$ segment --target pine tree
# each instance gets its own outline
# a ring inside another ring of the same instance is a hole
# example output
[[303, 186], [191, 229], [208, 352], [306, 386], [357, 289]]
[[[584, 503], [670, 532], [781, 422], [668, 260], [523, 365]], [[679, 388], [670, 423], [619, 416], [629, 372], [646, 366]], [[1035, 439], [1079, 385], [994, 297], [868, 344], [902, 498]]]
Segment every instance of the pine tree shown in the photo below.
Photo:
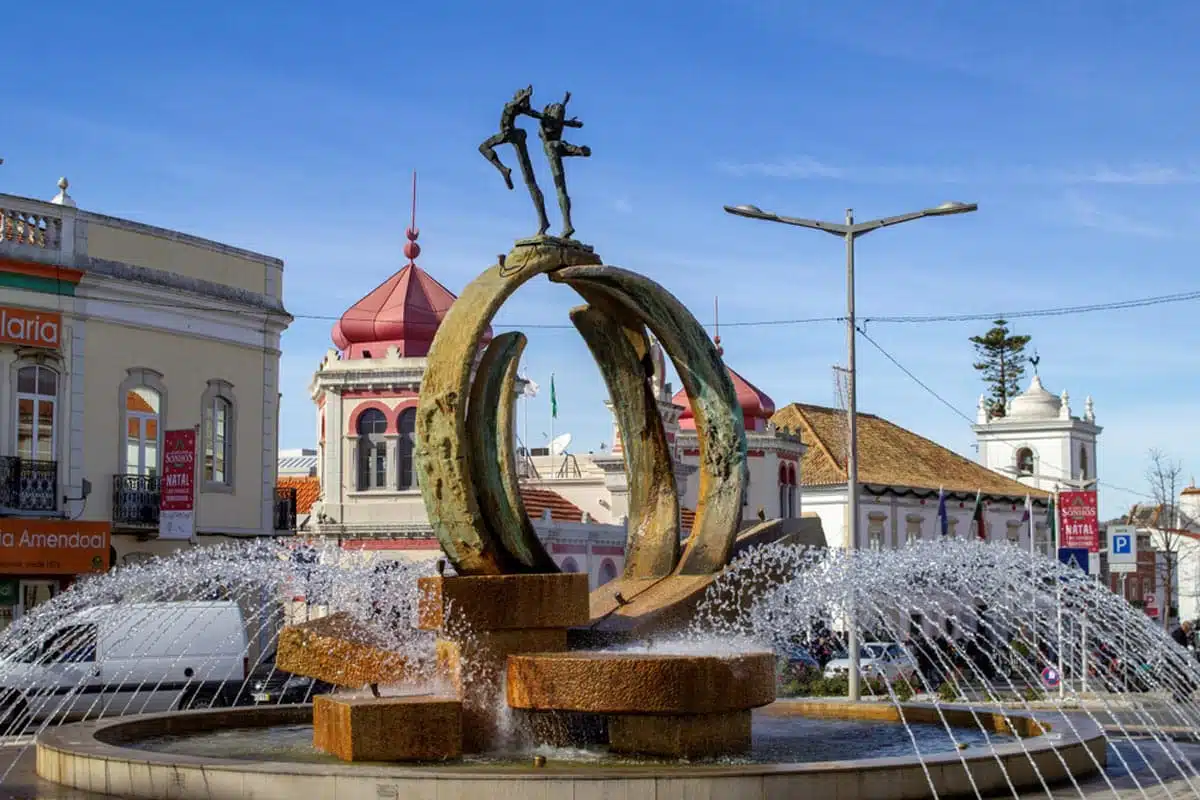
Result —
[[993, 322], [993, 327], [983, 335], [970, 337], [979, 359], [973, 366], [982, 373], [990, 394], [992, 414], [999, 416], [1004, 415], [1008, 400], [1019, 394], [1021, 380], [1024, 375], [1026, 358], [1024, 350], [1031, 339], [1029, 335], [1011, 335], [1006, 320], [998, 319]]

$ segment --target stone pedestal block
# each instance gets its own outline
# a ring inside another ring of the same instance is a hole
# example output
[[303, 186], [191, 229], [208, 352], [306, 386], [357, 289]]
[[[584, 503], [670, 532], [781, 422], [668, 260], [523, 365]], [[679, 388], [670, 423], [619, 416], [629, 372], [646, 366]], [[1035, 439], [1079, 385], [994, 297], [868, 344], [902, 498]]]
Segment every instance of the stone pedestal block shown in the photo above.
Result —
[[[742, 753], [751, 746], [751, 709], [769, 704], [774, 700], [775, 656], [769, 652], [716, 656], [610, 651], [572, 651], [555, 653], [515, 654], [508, 659], [507, 696], [510, 707], [539, 715], [550, 712], [606, 716], [609, 746], [613, 751], [678, 758], [699, 758]], [[539, 733], [551, 744], [560, 732], [552, 727]]]
[[767, 651], [726, 656], [710, 656], [624, 651], [571, 651], [513, 655], [508, 659], [507, 690], [509, 705], [515, 708], [615, 714], [709, 714], [746, 710], [770, 704], [775, 698], [775, 655]]
[[419, 581], [418, 627], [438, 631], [437, 654], [439, 672], [447, 676], [463, 705], [464, 752], [483, 752], [498, 744], [501, 733], [500, 718], [504, 708], [504, 678], [508, 656], [521, 653], [560, 652], [566, 648], [567, 628], [589, 622], [587, 575], [571, 573], [547, 574], [434, 577]]
[[743, 753], [751, 748], [751, 712], [747, 710], [715, 714], [658, 715], [611, 715], [608, 720], [608, 733], [610, 748], [613, 752], [675, 758], [696, 759]]
[[453, 699], [429, 696], [343, 698], [324, 694], [315, 698], [313, 711], [314, 747], [346, 761], [441, 761], [461, 756], [463, 723], [461, 702]]
[[396, 684], [412, 677], [406, 659], [396, 652], [387, 649], [374, 633], [355, 621], [347, 613], [339, 613], [282, 629], [278, 640], [276, 664], [279, 669], [339, 686], [357, 688], [370, 684]]
[[580, 573], [534, 574], [436, 577], [423, 578], [418, 581], [419, 599], [418, 628], [454, 633], [460, 624], [475, 632], [484, 631], [559, 628], [564, 629], [589, 623], [588, 575]]
[[500, 732], [498, 719], [503, 708], [504, 675], [508, 656], [515, 653], [556, 652], [566, 649], [566, 629], [521, 630], [482, 631], [471, 633], [459, 640], [439, 639], [437, 643], [437, 659], [440, 673], [446, 676], [449, 683], [463, 703], [464, 752], [482, 752], [497, 742]]

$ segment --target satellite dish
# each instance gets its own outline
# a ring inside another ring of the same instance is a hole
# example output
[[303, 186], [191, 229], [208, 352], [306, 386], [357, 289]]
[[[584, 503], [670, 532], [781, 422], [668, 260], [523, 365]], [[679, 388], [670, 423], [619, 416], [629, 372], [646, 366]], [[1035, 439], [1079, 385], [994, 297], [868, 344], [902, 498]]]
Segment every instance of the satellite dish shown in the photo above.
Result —
[[554, 438], [550, 444], [550, 450], [552, 455], [561, 455], [566, 452], [566, 449], [572, 441], [572, 435], [568, 432]]

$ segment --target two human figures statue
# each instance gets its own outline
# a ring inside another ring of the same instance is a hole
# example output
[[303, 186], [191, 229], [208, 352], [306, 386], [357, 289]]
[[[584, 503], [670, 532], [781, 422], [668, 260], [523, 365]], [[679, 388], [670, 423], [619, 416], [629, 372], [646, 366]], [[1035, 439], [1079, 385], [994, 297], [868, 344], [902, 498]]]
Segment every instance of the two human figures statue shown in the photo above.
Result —
[[499, 170], [509, 190], [513, 190], [512, 170], [504, 165], [494, 150], [502, 144], [512, 144], [525, 183], [532, 197], [539, 220], [538, 237], [544, 237], [550, 226], [543, 193], [537, 183], [528, 149], [526, 132], [516, 124], [520, 115], [539, 120], [539, 133], [551, 171], [563, 220], [562, 239], [570, 240], [575, 231], [571, 217], [571, 202], [567, 191], [563, 166], [563, 157], [589, 157], [591, 153], [589, 146], [578, 146], [562, 140], [565, 128], [581, 128], [584, 124], [574, 117], [565, 118], [565, 108], [570, 99], [570, 92], [566, 93], [561, 103], [550, 103], [540, 112], [533, 109], [531, 101], [533, 89], [532, 84], [517, 91], [510, 102], [505, 105], [501, 114], [499, 131], [483, 142], [479, 148], [482, 155]]

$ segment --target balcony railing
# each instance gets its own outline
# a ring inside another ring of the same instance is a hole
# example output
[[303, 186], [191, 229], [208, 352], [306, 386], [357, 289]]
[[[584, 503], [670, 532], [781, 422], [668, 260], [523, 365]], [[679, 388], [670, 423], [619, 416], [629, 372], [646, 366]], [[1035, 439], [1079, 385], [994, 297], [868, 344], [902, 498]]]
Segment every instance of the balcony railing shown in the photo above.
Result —
[[0, 508], [19, 511], [52, 512], [58, 510], [58, 470], [56, 461], [38, 460], [8, 456], [0, 458]]
[[157, 476], [127, 475], [113, 475], [112, 524], [124, 527], [143, 528], [157, 527], [159, 523], [160, 491], [160, 480]]
[[297, 489], [293, 487], [285, 487], [277, 486], [275, 498], [275, 530], [280, 531], [294, 531], [297, 526]]

